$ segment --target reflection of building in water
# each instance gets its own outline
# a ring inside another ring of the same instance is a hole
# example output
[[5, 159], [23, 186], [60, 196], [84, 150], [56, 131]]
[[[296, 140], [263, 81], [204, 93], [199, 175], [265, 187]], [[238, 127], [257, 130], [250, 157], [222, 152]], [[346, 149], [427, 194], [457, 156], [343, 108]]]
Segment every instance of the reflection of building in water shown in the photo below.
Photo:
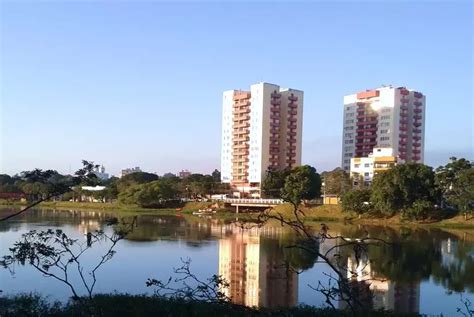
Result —
[[86, 234], [89, 232], [93, 232], [99, 230], [101, 226], [99, 221], [94, 219], [81, 219], [78, 225], [78, 231], [85, 235]]
[[[370, 261], [367, 256], [363, 256], [357, 261], [354, 255], [347, 258], [347, 276], [350, 280], [351, 286], [356, 292], [359, 302], [371, 309], [377, 310], [381, 309], [390, 310], [399, 313], [415, 313], [419, 312], [420, 298], [420, 283], [416, 282], [404, 283], [391, 281], [381, 276], [372, 270]], [[340, 307], [345, 309], [345, 303], [340, 302]]]
[[277, 240], [265, 238], [259, 230], [252, 230], [246, 231], [235, 228], [230, 236], [223, 238], [219, 241], [219, 274], [231, 285], [224, 289], [224, 293], [231, 298], [233, 303], [249, 306], [274, 308], [297, 305], [298, 275], [282, 262], [283, 252], [279, 247]]

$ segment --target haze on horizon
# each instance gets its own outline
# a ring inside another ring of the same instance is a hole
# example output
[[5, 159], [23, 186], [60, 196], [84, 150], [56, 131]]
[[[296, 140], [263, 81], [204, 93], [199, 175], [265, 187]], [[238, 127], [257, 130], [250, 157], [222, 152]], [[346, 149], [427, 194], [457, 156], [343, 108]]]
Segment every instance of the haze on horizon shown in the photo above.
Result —
[[55, 169], [65, 174], [78, 168], [83, 158], [105, 165], [108, 173], [117, 174], [123, 168], [140, 166], [143, 170], [160, 174], [188, 169], [194, 172], [209, 172], [220, 167], [220, 149], [222, 94], [224, 90], [245, 88], [256, 82], [264, 81], [304, 91], [303, 162], [314, 166], [320, 171], [329, 170], [339, 166], [341, 154], [343, 95], [390, 84], [416, 89], [427, 96], [425, 163], [435, 167], [446, 162], [450, 156], [474, 158], [474, 122], [472, 86], [473, 3], [469, 1], [446, 2], [336, 3], [202, 3], [118, 2], [24, 2], [2, 1], [0, 5], [0, 81], [0, 173], [13, 174], [34, 168]]

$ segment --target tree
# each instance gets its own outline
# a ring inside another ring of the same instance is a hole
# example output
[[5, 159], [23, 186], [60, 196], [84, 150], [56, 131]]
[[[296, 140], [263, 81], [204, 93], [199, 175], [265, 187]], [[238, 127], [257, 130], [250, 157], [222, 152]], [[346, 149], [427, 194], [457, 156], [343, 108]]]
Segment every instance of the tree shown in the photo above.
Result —
[[411, 207], [415, 201], [426, 201], [436, 203], [439, 198], [438, 191], [435, 182], [435, 176], [432, 168], [422, 164], [412, 163], [398, 165], [386, 172], [375, 175], [372, 184], [372, 188], [371, 201], [375, 209], [382, 213], [391, 214]]
[[285, 179], [285, 183], [281, 191], [281, 198], [288, 202], [292, 203], [295, 206], [299, 205], [302, 200], [308, 200], [320, 197], [321, 193], [321, 182], [320, 175], [317, 173], [315, 168], [308, 165], [295, 167]]
[[221, 172], [219, 170], [215, 169], [212, 173], [211, 175], [214, 181], [214, 182], [219, 183], [221, 182]]
[[117, 183], [117, 188], [119, 192], [121, 192], [125, 191], [128, 187], [139, 184], [142, 184], [158, 180], [159, 178], [156, 174], [144, 172], [137, 172], [129, 174], [128, 174], [120, 178], [118, 182]]
[[371, 190], [367, 189], [355, 189], [347, 192], [343, 194], [341, 200], [341, 205], [344, 212], [353, 211], [360, 215], [360, 214], [368, 212], [370, 210], [370, 206], [369, 201], [370, 203]]
[[349, 174], [340, 168], [337, 168], [332, 171], [322, 173], [321, 175], [323, 179], [324, 185], [324, 194], [330, 194], [340, 196], [351, 189], [351, 182]]
[[153, 182], [132, 186], [125, 191], [119, 194], [119, 199], [122, 203], [139, 205], [141, 207], [145, 208], [162, 207], [167, 201], [176, 199], [178, 192], [173, 184], [165, 179], [161, 179]]
[[463, 212], [467, 218], [467, 212], [472, 209], [471, 203], [474, 201], [474, 178], [473, 173], [474, 165], [464, 158], [458, 159], [455, 157], [451, 157], [449, 163], [444, 166], [441, 166], [436, 169], [436, 182], [442, 194], [443, 201]]
[[472, 212], [474, 205], [474, 167], [461, 171], [458, 176], [454, 182], [454, 185], [450, 195], [449, 201], [456, 206], [459, 210], [463, 212], [466, 219], [468, 213]]
[[266, 174], [262, 183], [262, 190], [265, 197], [272, 198], [280, 198], [281, 194], [281, 191], [284, 186], [286, 177], [290, 174], [290, 169], [285, 169], [281, 170], [267, 170]]

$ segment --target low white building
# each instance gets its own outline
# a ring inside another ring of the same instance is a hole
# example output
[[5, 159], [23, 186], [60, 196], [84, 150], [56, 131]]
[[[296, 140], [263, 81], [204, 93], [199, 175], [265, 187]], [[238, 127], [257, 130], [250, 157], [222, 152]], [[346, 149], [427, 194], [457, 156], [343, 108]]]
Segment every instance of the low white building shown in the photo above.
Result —
[[365, 184], [370, 185], [374, 176], [378, 173], [385, 171], [391, 168], [396, 165], [397, 159], [392, 148], [374, 148], [372, 153], [369, 154], [368, 157], [363, 157], [351, 158], [350, 167], [350, 176], [353, 181], [354, 185], [358, 185], [360, 181], [363, 181]]

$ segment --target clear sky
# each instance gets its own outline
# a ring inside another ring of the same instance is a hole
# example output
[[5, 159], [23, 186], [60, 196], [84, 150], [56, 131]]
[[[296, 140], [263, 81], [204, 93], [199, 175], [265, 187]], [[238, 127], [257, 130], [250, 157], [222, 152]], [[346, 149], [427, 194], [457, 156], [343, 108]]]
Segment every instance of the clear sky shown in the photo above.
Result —
[[471, 1], [427, 2], [316, 2], [310, 3], [270, 2], [210, 3], [116, 2], [7, 1], [1, 0], [1, 157], [0, 172], [11, 174], [31, 168], [50, 168], [65, 172], [79, 168], [81, 158], [103, 163], [109, 172], [116, 174], [123, 168], [139, 166], [144, 170], [160, 174], [185, 168], [198, 172], [208, 172], [220, 167], [221, 103], [223, 90], [247, 88], [253, 83], [264, 81], [303, 90], [305, 94], [303, 135], [303, 161], [323, 171], [340, 165], [343, 95], [388, 84], [413, 88], [427, 95], [426, 163], [435, 166], [444, 163], [452, 155], [473, 158], [473, 6]]

